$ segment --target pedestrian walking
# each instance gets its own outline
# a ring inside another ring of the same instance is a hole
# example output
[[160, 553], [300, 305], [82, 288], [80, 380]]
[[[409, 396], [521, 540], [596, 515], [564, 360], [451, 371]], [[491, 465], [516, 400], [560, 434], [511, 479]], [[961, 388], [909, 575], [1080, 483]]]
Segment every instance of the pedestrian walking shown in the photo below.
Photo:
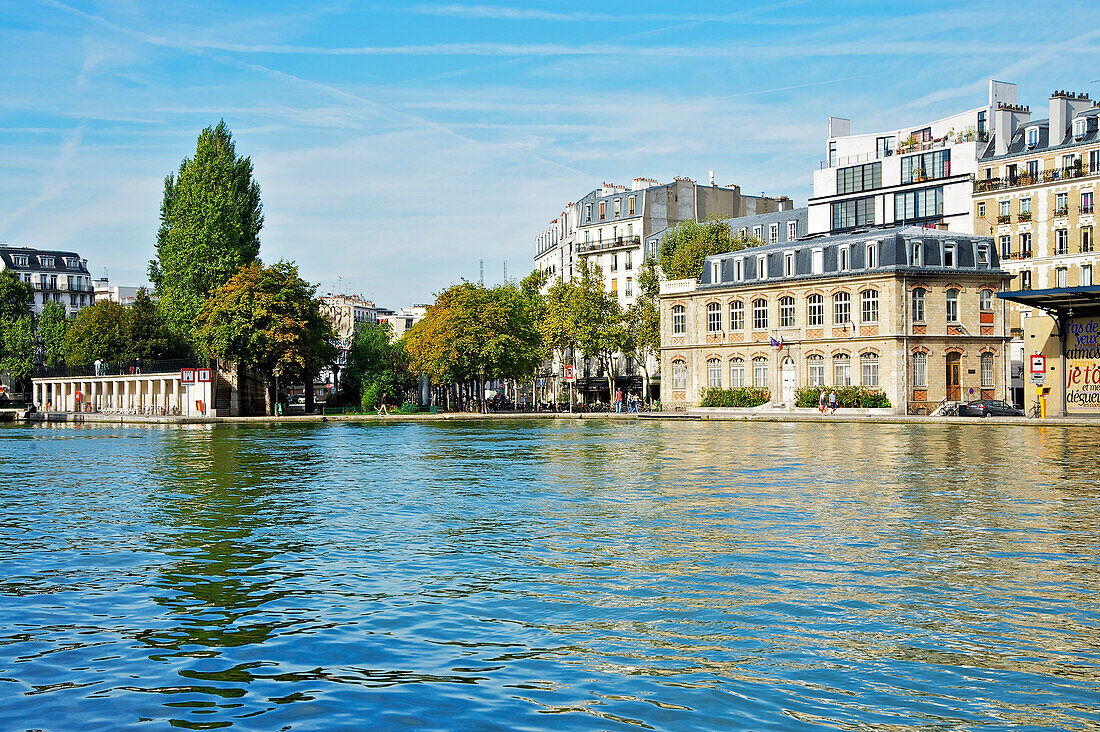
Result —
[[838, 406], [838, 397], [836, 391], [832, 390], [829, 396], [829, 402], [830, 414], [834, 414]]
[[827, 390], [823, 389], [822, 390], [819, 396], [819, 413], [824, 414], [827, 406], [828, 394]]
[[615, 409], [616, 413], [622, 413], [623, 395], [621, 389], [617, 389], [614, 396]]
[[377, 411], [377, 415], [389, 415], [388, 409], [386, 403], [386, 398], [387, 396], [385, 392], [382, 392], [380, 400], [380, 405]]

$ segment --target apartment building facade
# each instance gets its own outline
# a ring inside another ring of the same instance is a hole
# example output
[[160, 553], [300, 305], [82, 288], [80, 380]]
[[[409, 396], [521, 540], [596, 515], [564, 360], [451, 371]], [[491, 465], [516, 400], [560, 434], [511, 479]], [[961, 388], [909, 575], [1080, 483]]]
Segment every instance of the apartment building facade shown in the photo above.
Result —
[[997, 111], [1016, 105], [1016, 84], [990, 80], [987, 104], [940, 119], [882, 132], [853, 135], [849, 119], [830, 118], [825, 160], [813, 174], [813, 195], [808, 202], [808, 233], [835, 233], [891, 225], [913, 225], [942, 228], [959, 233], [973, 233], [972, 181], [977, 169], [977, 159], [1004, 114]]
[[753, 248], [707, 258], [700, 279], [662, 282], [660, 300], [662, 344], [663, 404], [668, 410], [698, 405], [706, 388], [768, 388], [772, 404], [793, 405], [798, 388], [859, 385], [884, 392], [897, 413], [928, 413], [944, 400], [1003, 398], [1008, 370], [1006, 305], [996, 297], [1011, 277], [1001, 267], [991, 238], [916, 227], [894, 227], [871, 232], [814, 238]]
[[41, 313], [47, 303], [56, 302], [64, 307], [67, 315], [71, 317], [85, 307], [93, 305], [95, 301], [95, 291], [88, 268], [87, 261], [74, 252], [46, 250], [0, 245], [0, 270], [9, 270], [26, 283], [32, 286], [34, 293], [32, 308], [34, 313]]
[[[1050, 96], [1048, 118], [1032, 120], [1029, 108], [1017, 107], [1009, 124], [1004, 124], [979, 157], [979, 172], [973, 184], [974, 231], [994, 237], [1004, 269], [1014, 276], [1011, 290], [1045, 290], [1093, 286], [1100, 259], [1095, 242], [1094, 196], [1100, 191], [1100, 105], [1084, 94], [1060, 91]], [[1010, 328], [1014, 344], [1013, 388], [1016, 404], [1025, 403], [1025, 351], [1039, 353], [1049, 350], [1043, 341], [1056, 330], [1053, 321], [1040, 310], [1014, 303], [1010, 311]], [[1025, 336], [1025, 328], [1043, 335], [1038, 340]], [[1044, 322], [1028, 323], [1028, 318], [1040, 317]]]

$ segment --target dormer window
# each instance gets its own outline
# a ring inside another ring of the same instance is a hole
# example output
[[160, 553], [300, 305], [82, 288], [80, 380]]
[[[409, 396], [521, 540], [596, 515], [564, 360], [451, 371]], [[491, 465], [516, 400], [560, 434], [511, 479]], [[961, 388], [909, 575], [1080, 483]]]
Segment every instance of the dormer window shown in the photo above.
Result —
[[849, 246], [842, 246], [838, 248], [838, 270], [842, 272], [848, 271], [850, 266], [849, 253]]
[[912, 244], [911, 266], [918, 267], [923, 266], [923, 256], [922, 245], [919, 241]]
[[711, 280], [712, 283], [716, 283], [720, 281], [720, 263], [716, 261], [712, 263]]
[[767, 256], [759, 256], [757, 259], [757, 278], [762, 280], [767, 278]]
[[54, 265], [54, 258], [51, 256], [41, 256], [40, 259], [41, 266], [44, 268], [52, 268]]
[[1076, 139], [1084, 138], [1087, 130], [1087, 120], [1084, 118], [1079, 118], [1073, 121], [1073, 134]]
[[65, 267], [72, 269], [79, 269], [79, 260], [76, 258], [65, 258]]
[[874, 269], [878, 267], [877, 258], [877, 245], [873, 243], [867, 243], [865, 251], [865, 269]]
[[734, 277], [735, 281], [739, 282], [743, 280], [743, 259], [736, 259], [734, 263]]
[[1039, 134], [1039, 129], [1036, 127], [1031, 127], [1026, 130], [1027, 148], [1033, 148], [1038, 144]]
[[954, 244], [947, 244], [944, 248], [944, 267], [953, 268], [956, 266], [956, 249]]
[[28, 266], [28, 257], [25, 255], [13, 255], [12, 258], [14, 266], [20, 267], [24, 267]]
[[795, 274], [795, 252], [786, 252], [784, 255], [784, 275], [787, 277], [793, 277]]

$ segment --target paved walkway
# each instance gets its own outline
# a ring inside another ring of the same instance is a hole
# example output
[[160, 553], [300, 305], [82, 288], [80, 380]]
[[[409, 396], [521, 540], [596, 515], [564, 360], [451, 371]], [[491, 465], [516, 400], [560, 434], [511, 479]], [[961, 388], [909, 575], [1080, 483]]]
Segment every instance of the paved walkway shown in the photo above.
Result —
[[851, 422], [893, 424], [972, 424], [1044, 427], [1065, 426], [1100, 428], [1100, 418], [1051, 418], [1043, 420], [1014, 417], [931, 417], [920, 415], [893, 415], [869, 414], [861, 410], [840, 410], [834, 415], [821, 415], [816, 413], [762, 412], [741, 412], [695, 409], [684, 412], [625, 414], [609, 413], [447, 413], [404, 415], [300, 415], [233, 417], [183, 417], [128, 415], [113, 415], [93, 413], [78, 414], [51, 412], [30, 414], [30, 421], [57, 423], [164, 424], [271, 423], [316, 422], [409, 422], [556, 419], [579, 420], [655, 420], [660, 421], [693, 420], [711, 421], [845, 423]]

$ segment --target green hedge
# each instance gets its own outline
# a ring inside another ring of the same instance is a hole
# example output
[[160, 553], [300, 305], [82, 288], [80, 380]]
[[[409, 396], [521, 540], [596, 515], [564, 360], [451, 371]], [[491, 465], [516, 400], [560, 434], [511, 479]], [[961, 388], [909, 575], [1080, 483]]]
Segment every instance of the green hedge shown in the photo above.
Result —
[[823, 390], [829, 391], [836, 390], [839, 406], [850, 408], [888, 408], [892, 406], [885, 394], [877, 390], [868, 389], [858, 386], [850, 386], [846, 387], [804, 387], [796, 390], [796, 406], [806, 408], [818, 407], [820, 395]]
[[729, 389], [709, 388], [704, 391], [700, 406], [705, 407], [755, 407], [769, 402], [769, 391], [765, 389], [745, 387]]

